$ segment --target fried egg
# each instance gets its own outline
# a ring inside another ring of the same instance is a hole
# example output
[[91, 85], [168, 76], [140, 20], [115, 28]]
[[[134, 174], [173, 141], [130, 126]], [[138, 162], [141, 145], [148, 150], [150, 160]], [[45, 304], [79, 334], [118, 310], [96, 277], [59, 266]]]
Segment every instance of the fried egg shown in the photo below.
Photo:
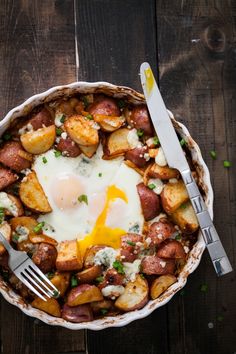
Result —
[[144, 219], [139, 198], [137, 193], [136, 186], [141, 180], [141, 176], [135, 171], [124, 164], [123, 157], [110, 160], [102, 160], [102, 148], [100, 145], [95, 155], [89, 159], [82, 154], [75, 158], [66, 157], [62, 156], [56, 157], [53, 150], [49, 150], [44, 154], [37, 156], [33, 165], [33, 169], [36, 173], [39, 181], [42, 186], [52, 208], [52, 212], [39, 217], [37, 221], [45, 223], [43, 230], [44, 233], [56, 239], [58, 242], [66, 240], [78, 239], [78, 243], [82, 253], [92, 244], [104, 244], [118, 249], [120, 245], [120, 236], [131, 230], [134, 227], [142, 231]]

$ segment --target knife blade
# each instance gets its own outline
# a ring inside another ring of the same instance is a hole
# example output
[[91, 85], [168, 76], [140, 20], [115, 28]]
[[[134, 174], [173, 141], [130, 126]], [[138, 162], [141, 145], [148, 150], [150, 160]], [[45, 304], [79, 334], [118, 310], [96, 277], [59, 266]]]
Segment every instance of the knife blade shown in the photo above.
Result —
[[168, 164], [170, 167], [178, 169], [186, 186], [189, 196], [191, 202], [200, 226], [201, 231], [217, 275], [220, 276], [228, 273], [232, 271], [231, 265], [210, 216], [204, 201], [201, 195], [197, 185], [194, 179], [172, 123], [164, 102], [161, 95], [152, 71], [150, 65], [145, 62], [141, 64], [140, 71], [141, 82], [149, 113]]

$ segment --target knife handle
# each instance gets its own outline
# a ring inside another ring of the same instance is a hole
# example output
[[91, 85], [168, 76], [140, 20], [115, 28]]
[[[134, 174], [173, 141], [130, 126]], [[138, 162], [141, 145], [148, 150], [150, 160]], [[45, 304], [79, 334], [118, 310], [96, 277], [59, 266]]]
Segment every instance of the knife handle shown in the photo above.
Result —
[[226, 274], [232, 271], [232, 267], [228, 258], [221, 242], [218, 234], [214, 226], [204, 201], [201, 195], [197, 185], [192, 175], [190, 169], [181, 172], [182, 177], [187, 189], [190, 199], [198, 220], [202, 234], [212, 261], [216, 272], [218, 276]]

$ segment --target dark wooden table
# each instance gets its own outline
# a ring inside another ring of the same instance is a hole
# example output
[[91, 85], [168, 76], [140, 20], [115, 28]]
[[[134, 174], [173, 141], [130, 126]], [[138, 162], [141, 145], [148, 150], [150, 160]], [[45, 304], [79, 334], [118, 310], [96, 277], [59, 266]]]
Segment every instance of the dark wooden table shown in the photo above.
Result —
[[[209, 167], [215, 194], [215, 222], [233, 266], [236, 267], [236, 180], [235, 176], [236, 152], [236, 0], [60, 0], [0, 0], [0, 108], [1, 118], [10, 109], [32, 95], [58, 84], [64, 84], [79, 80], [93, 81], [102, 80], [125, 85], [141, 90], [138, 73], [140, 63], [146, 60], [150, 62], [159, 78], [160, 87], [167, 105], [179, 120], [185, 123], [200, 146], [204, 157]], [[26, 317], [16, 308], [1, 299], [1, 353], [48, 354], [70, 353], [109, 354], [236, 354], [236, 291], [235, 272], [217, 279], [206, 252], [200, 266], [190, 277], [184, 291], [176, 295], [169, 304], [156, 311], [147, 318], [133, 323], [123, 328], [105, 330], [100, 332], [84, 331], [73, 332], [65, 329], [50, 327], [36, 320]], [[229, 170], [223, 167], [223, 160], [231, 160], [232, 166]], [[209, 153], [210, 149], [217, 151], [217, 159], [213, 160]]]

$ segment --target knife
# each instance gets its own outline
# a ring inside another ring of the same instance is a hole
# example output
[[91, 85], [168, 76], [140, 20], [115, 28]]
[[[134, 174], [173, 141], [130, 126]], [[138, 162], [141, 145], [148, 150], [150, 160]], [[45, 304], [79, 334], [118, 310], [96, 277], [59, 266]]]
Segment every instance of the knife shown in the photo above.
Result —
[[232, 271], [232, 267], [226, 254], [217, 232], [214, 226], [206, 206], [191, 172], [187, 161], [168, 113], [150, 66], [147, 62], [141, 64], [140, 70], [141, 82], [149, 113], [162, 148], [169, 166], [178, 169], [186, 186], [189, 197], [197, 217], [202, 234], [216, 272], [219, 277]]

